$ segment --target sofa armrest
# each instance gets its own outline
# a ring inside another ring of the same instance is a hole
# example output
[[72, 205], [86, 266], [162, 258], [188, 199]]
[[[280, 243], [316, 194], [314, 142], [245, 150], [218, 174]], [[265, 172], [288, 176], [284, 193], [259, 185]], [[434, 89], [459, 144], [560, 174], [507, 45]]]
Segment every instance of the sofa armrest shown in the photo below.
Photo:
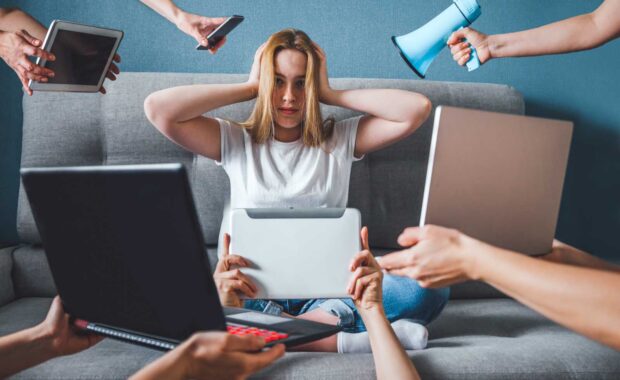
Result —
[[0, 249], [0, 307], [6, 304], [15, 299], [14, 287], [12, 279], [13, 263], [13, 252], [18, 246], [11, 246]]

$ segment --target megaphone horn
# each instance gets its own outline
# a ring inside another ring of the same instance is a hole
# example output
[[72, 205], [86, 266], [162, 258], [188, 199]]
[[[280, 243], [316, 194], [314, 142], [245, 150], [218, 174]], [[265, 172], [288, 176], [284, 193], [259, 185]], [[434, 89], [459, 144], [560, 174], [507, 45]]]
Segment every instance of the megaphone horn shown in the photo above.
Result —
[[[407, 64], [419, 77], [424, 78], [428, 68], [435, 58], [446, 45], [447, 40], [452, 33], [461, 28], [471, 25], [481, 15], [481, 10], [480, 6], [476, 0], [454, 0], [452, 5], [421, 27], [407, 34], [397, 37], [392, 35], [392, 40], [394, 44], [399, 50], [401, 56]], [[480, 62], [473, 46], [471, 55], [466, 65], [469, 71], [473, 71], [480, 66]]]

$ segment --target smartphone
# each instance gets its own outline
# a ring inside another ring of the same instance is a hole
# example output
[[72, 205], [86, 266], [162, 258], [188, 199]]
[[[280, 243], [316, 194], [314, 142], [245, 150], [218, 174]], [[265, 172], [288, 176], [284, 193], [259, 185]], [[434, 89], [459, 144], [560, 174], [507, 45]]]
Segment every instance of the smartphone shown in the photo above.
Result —
[[244, 16], [234, 15], [230, 17], [216, 29], [207, 36], [208, 45], [206, 46], [199, 45], [195, 48], [198, 50], [207, 50], [215, 46], [219, 41], [236, 27], [244, 20]]

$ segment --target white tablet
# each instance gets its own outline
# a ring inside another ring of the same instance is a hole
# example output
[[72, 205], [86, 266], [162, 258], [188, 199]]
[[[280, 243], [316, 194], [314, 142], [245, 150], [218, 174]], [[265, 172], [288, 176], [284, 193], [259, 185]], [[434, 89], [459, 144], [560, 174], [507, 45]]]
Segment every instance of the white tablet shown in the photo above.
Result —
[[41, 58], [37, 58], [37, 64], [55, 71], [55, 76], [45, 83], [30, 80], [29, 86], [32, 90], [41, 91], [98, 92], [102, 85], [123, 36], [123, 31], [78, 24], [64, 21], [54, 20], [49, 28], [43, 44], [43, 49], [55, 55], [56, 61], [48, 61]]
[[242, 272], [248, 275], [258, 288], [257, 299], [326, 298], [349, 298], [346, 288], [352, 273], [348, 269], [353, 256], [361, 250], [360, 232], [361, 226], [360, 212], [355, 209], [314, 208], [316, 209], [233, 209], [231, 219], [231, 253], [241, 255], [251, 263], [250, 268], [243, 268]]

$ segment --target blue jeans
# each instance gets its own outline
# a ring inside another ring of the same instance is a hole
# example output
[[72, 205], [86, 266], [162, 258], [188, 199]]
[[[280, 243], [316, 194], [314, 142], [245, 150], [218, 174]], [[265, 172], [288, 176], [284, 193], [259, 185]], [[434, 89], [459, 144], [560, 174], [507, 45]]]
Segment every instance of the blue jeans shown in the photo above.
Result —
[[[449, 288], [433, 289], [422, 288], [416, 281], [405, 277], [394, 276], [386, 274], [383, 281], [383, 302], [387, 318], [391, 322], [404, 318], [411, 319], [418, 323], [426, 325], [439, 315], [447, 302], [449, 294]], [[355, 333], [366, 331], [364, 324], [351, 299], [291, 299], [287, 300], [246, 300], [244, 306], [249, 309], [276, 314], [283, 312], [296, 316], [320, 308], [339, 317], [339, 324], [345, 332], [351, 332]]]

